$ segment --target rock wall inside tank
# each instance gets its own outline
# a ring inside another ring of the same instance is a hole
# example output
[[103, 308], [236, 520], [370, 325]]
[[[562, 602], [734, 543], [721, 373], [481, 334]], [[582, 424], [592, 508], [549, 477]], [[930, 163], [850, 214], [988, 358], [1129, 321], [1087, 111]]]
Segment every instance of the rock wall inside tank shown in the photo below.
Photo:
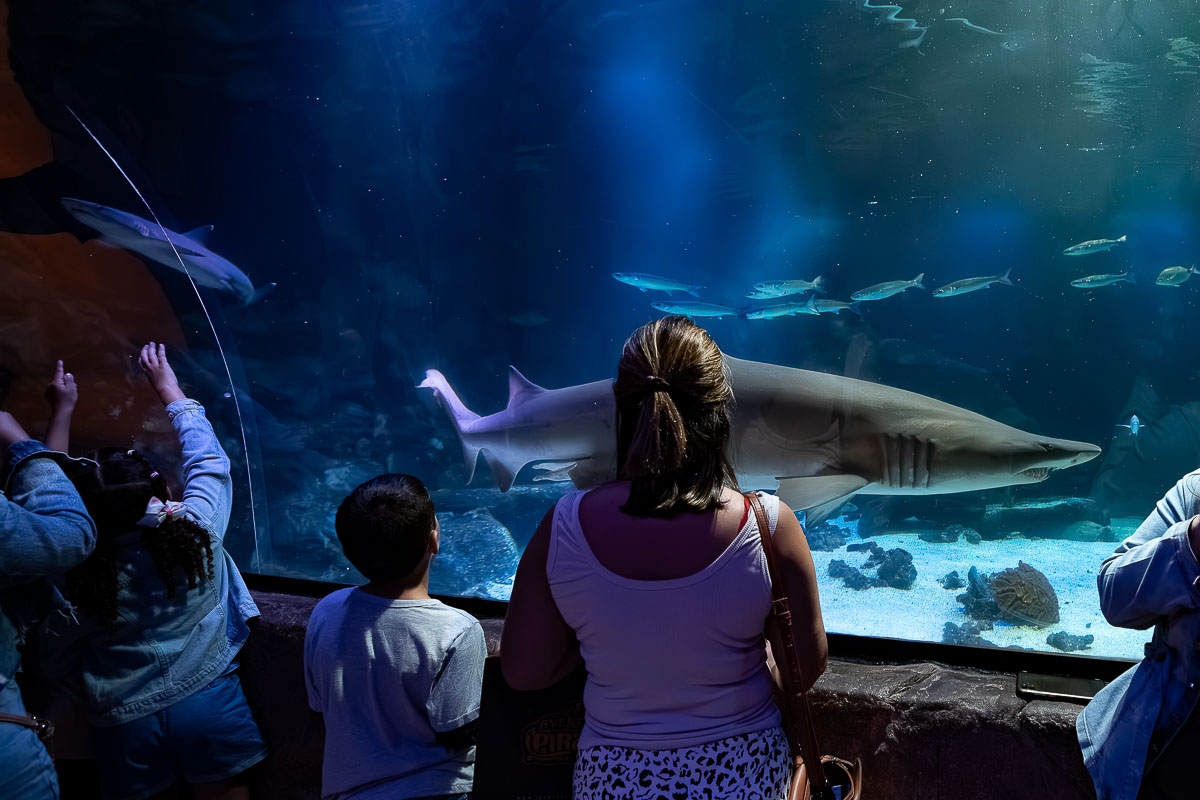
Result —
[[[665, 313], [691, 314], [731, 357], [879, 384], [923, 398], [871, 436], [907, 436], [952, 405], [1030, 438], [1099, 445], [1097, 458], [1042, 462], [1001, 436], [962, 429], [937, 445], [940, 454], [969, 450], [994, 473], [1003, 457], [1010, 478], [967, 481], [953, 491], [888, 491], [889, 475], [868, 473], [851, 493], [814, 493], [778, 479], [857, 474], [845, 459], [745, 468], [747, 487], [778, 490], [794, 506], [823, 495], [805, 514], [829, 631], [1131, 658], [1149, 635], [1106, 625], [1094, 583], [1100, 563], [1150, 514], [1158, 497], [1200, 461], [1200, 360], [1190, 346], [1200, 195], [1200, 21], [1181, 3], [962, 4], [593, 2], [589, 3], [302, 0], [288, 3], [6, 0], [0, 125], [0, 395], [35, 430], [46, 417], [39, 393], [57, 357], [80, 378], [75, 448], [131, 442], [169, 460], [176, 452], [170, 430], [129, 356], [147, 338], [169, 343], [187, 391], [205, 404], [234, 462], [236, 507], [228, 543], [243, 569], [330, 581], [361, 581], [342, 555], [331, 523], [339, 501], [362, 480], [386, 471], [415, 473], [431, 487], [445, 539], [431, 589], [448, 594], [506, 598], [521, 551], [548, 507], [586, 473], [579, 449], [510, 465], [514, 482], [464, 458], [458, 429], [422, 382], [437, 369], [472, 411], [486, 417], [509, 407], [510, 367], [550, 391], [612, 378], [623, 341], [636, 326]], [[787, 420], [795, 437], [852, 449], [847, 427], [820, 438], [854, 414], [834, 406]], [[871, 409], [870, 392], [854, 390], [849, 403]]]

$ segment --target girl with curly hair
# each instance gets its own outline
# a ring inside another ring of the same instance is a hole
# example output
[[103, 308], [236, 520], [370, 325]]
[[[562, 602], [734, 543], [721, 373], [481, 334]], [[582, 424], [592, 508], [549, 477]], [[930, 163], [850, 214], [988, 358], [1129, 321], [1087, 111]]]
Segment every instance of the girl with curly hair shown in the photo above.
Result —
[[104, 798], [146, 798], [177, 790], [182, 780], [196, 798], [248, 798], [244, 770], [266, 757], [266, 749], [236, 675], [234, 659], [250, 633], [246, 622], [259, 614], [233, 560], [222, 546], [232, 499], [230, 463], [200, 405], [182, 393], [162, 345], [152, 342], [143, 347], [138, 361], [158, 394], [181, 440], [186, 478], [181, 502], [174, 502], [163, 474], [145, 455], [134, 449], [106, 448], [91, 455], [97, 466], [74, 480], [98, 532], [95, 553], [67, 575], [67, 596], [79, 611], [80, 627], [60, 631], [60, 649], [71, 639], [77, 647]]

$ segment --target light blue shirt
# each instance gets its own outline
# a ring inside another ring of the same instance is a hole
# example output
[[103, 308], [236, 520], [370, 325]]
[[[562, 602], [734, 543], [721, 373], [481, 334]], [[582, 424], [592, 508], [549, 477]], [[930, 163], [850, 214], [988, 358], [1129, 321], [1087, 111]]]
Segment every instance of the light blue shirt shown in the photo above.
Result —
[[1099, 800], [1135, 800], [1144, 773], [1168, 745], [1196, 705], [1200, 692], [1200, 563], [1190, 547], [1187, 530], [1191, 518], [1200, 512], [1200, 469], [1183, 477], [1158, 503], [1154, 512], [1101, 566], [1098, 579], [1101, 608], [1107, 620], [1115, 626], [1137, 629], [1154, 628], [1152, 641], [1146, 645], [1146, 657], [1099, 692], [1078, 717], [1077, 732], [1085, 763], [1093, 779]]
[[181, 512], [205, 529], [212, 539], [213, 575], [190, 590], [182, 580], [171, 599], [143, 542], [143, 527], [116, 536], [118, 622], [109, 628], [79, 615], [81, 625], [77, 631], [52, 627], [47, 638], [47, 659], [56, 658], [59, 673], [72, 654], [68, 649], [71, 639], [79, 638], [82, 675], [92, 725], [114, 726], [153, 714], [198, 691], [226, 670], [249, 636], [248, 621], [259, 613], [237, 567], [223, 546], [232, 500], [230, 463], [199, 403], [186, 397], [171, 404], [165, 409], [181, 440], [185, 483]]
[[391, 600], [354, 588], [335, 591], [320, 601], [310, 617], [303, 651], [309, 707], [323, 714], [326, 728], [322, 790], [323, 798], [406, 798], [471, 792], [476, 748], [450, 751], [437, 742], [436, 734], [452, 731], [478, 719], [486, 646], [482, 628], [473, 616], [435, 600]]

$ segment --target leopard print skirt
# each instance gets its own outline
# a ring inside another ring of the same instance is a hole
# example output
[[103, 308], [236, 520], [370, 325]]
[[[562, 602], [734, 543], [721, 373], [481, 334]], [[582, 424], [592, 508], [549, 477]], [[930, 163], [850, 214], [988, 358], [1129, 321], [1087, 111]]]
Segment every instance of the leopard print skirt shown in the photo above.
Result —
[[785, 800], [791, 773], [788, 742], [781, 727], [739, 735], [696, 746], [667, 750], [642, 750], [613, 746], [598, 746], [581, 750], [577, 755], [573, 779], [574, 800]]

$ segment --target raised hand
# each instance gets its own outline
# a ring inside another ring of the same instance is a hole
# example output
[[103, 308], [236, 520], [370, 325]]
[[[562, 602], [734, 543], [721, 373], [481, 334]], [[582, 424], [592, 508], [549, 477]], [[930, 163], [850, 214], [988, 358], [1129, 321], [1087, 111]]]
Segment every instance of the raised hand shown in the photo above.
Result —
[[186, 397], [179, 387], [176, 376], [168, 361], [164, 344], [151, 341], [141, 348], [139, 359], [139, 364], [155, 389], [164, 405], [168, 405], [173, 402]]
[[68, 449], [72, 414], [78, 399], [78, 390], [73, 374], [64, 372], [64, 363], [60, 359], [56, 364], [55, 372], [45, 391], [45, 397], [51, 409], [51, 413], [44, 440], [48, 448], [66, 453]]
[[78, 389], [73, 374], [64, 371], [63, 361], [59, 360], [56, 364], [55, 372], [45, 391], [45, 397], [50, 407], [52, 416], [62, 413], [71, 414], [78, 400]]

